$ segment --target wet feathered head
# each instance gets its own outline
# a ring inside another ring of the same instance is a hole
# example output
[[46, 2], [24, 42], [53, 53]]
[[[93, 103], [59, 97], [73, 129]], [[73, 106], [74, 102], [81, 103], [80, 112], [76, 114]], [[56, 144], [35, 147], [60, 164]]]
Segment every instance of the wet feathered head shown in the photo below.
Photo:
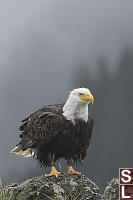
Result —
[[68, 119], [73, 121], [74, 120], [76, 119], [74, 118], [79, 118], [85, 121], [89, 120], [88, 119], [88, 104], [91, 103], [93, 104], [94, 102], [94, 98], [89, 89], [87, 88], [76, 88], [78, 89], [74, 89], [71, 91], [67, 101], [63, 108], [63, 115]]
[[93, 105], [94, 101], [94, 98], [89, 89], [87, 88], [76, 88], [78, 89], [74, 89], [70, 92], [69, 99], [73, 100], [72, 99], [78, 102], [83, 102], [90, 103], [90, 101]]

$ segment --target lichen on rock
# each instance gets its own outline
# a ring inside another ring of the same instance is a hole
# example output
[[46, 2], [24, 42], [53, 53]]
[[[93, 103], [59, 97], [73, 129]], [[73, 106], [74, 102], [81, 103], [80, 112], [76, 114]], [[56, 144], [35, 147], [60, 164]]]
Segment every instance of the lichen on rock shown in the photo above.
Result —
[[100, 195], [98, 186], [86, 177], [83, 174], [81, 177], [74, 175], [65, 175], [62, 177], [57, 178], [53, 177], [36, 177], [32, 179], [27, 180], [24, 182], [20, 184], [11, 185], [7, 187], [7, 195], [10, 200], [50, 200], [48, 199], [55, 200], [99, 200], [101, 199], [101, 195]]
[[102, 197], [102, 200], [119, 200], [119, 180], [116, 178], [115, 178], [111, 180], [109, 184], [108, 182], [108, 186], [105, 188], [104, 193]]
[[3, 199], [5, 200], [118, 200], [119, 198], [119, 180], [115, 178], [110, 181], [104, 191], [104, 193], [101, 197], [98, 186], [88, 178], [83, 175], [82, 176], [70, 175], [65, 175], [64, 173], [64, 176], [58, 178], [52, 177], [36, 177], [32, 179], [27, 180], [20, 184], [14, 184], [10, 185], [5, 188], [6, 193], [6, 198]]

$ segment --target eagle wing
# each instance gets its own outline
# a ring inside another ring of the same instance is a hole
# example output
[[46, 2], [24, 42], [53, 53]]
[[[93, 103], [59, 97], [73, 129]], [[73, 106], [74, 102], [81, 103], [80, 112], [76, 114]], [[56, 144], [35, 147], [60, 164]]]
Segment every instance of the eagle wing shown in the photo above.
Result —
[[90, 139], [91, 139], [93, 127], [94, 125], [94, 119], [89, 113], [88, 117], [88, 121], [89, 129]]
[[87, 124], [88, 128], [87, 135], [85, 135], [84, 139], [83, 137], [83, 142], [81, 156], [82, 161], [86, 156], [88, 147], [89, 147], [92, 135], [92, 132], [94, 123], [94, 119], [89, 113], [88, 117], [88, 121]]
[[55, 104], [57, 105], [52, 105], [46, 106], [37, 111], [26, 118], [22, 121], [23, 123], [19, 128], [21, 132], [20, 138], [21, 138], [19, 145], [21, 145], [22, 149], [22, 151], [24, 151], [30, 148], [35, 148], [42, 145], [46, 144], [57, 135], [60, 131], [61, 123], [63, 122], [64, 124], [64, 117], [62, 114], [62, 109], [64, 104]]

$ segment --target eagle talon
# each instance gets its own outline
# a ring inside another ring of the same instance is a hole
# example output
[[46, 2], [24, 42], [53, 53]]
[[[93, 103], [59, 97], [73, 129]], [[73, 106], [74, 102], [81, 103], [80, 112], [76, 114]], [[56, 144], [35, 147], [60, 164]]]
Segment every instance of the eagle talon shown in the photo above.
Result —
[[69, 166], [68, 169], [67, 175], [68, 173], [68, 175], [73, 174], [80, 176], [83, 174], [79, 172], [74, 170], [72, 166]]
[[53, 167], [52, 165], [50, 174], [46, 174], [43, 176], [47, 177], [52, 176], [56, 176], [57, 179], [59, 175], [60, 176], [63, 176], [62, 173], [57, 171], [54, 165]]

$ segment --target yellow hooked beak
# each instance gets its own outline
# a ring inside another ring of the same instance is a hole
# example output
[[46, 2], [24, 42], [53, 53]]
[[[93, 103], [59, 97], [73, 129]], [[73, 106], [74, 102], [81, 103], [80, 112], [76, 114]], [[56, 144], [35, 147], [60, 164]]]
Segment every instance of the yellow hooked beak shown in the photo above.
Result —
[[80, 99], [90, 101], [91, 101], [93, 105], [94, 101], [94, 98], [92, 94], [90, 93], [87, 93], [80, 95]]

